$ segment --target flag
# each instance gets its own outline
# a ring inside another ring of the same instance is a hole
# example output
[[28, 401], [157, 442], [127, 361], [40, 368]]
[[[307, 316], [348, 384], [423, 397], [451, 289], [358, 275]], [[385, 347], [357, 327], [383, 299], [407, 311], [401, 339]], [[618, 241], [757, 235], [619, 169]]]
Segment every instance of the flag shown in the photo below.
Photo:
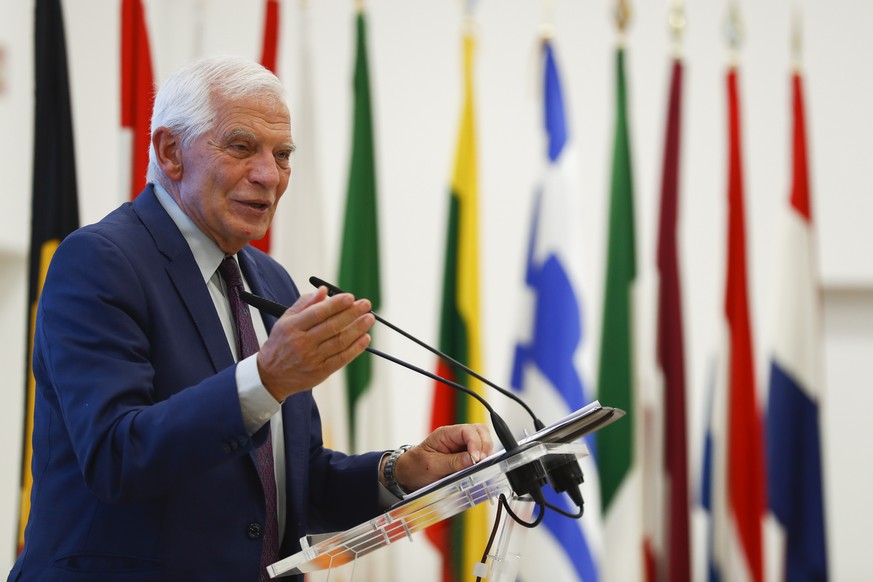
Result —
[[761, 419], [757, 401], [747, 286], [745, 229], [737, 69], [731, 66], [727, 78], [729, 121], [728, 222], [726, 287], [724, 309], [726, 328], [721, 356], [711, 398], [710, 425], [706, 436], [704, 466], [704, 506], [711, 514], [711, 538], [709, 544], [708, 568], [711, 580], [752, 580], [760, 582], [763, 578], [762, 523], [765, 504], [765, 485], [763, 441]]
[[[450, 194], [443, 283], [440, 316], [439, 349], [474, 370], [482, 370], [482, 359], [479, 317], [478, 202], [473, 83], [473, 63], [474, 37], [468, 30], [463, 39], [463, 106]], [[426, 530], [427, 536], [439, 551], [443, 560], [441, 581], [445, 582], [465, 580], [472, 575], [474, 564], [479, 562], [488, 537], [487, 508], [481, 504], [457, 516], [439, 523]], [[485, 422], [484, 410], [469, 398], [438, 382], [435, 386], [432, 414], [432, 428], [448, 424], [468, 422]], [[437, 375], [462, 384], [481, 394], [482, 386], [462, 371], [440, 361], [437, 366]]]
[[[328, 264], [327, 244], [323, 186], [320, 175], [315, 118], [314, 87], [311, 71], [311, 19], [308, 2], [302, 1], [300, 17], [296, 34], [291, 37], [297, 40], [296, 56], [299, 67], [299, 88], [292, 113], [292, 134], [297, 148], [292, 157], [292, 170], [293, 176], [283, 202], [278, 206], [274, 222], [277, 226], [273, 233], [271, 253], [280, 263], [284, 264], [303, 293], [310, 289], [308, 279], [312, 274], [329, 281], [331, 274], [336, 272], [334, 263]], [[340, 374], [333, 374], [312, 391], [320, 411], [324, 444], [330, 448], [345, 451], [349, 450], [347, 409], [344, 385]]]
[[264, 30], [262, 42], [262, 48], [260, 60], [260, 64], [275, 74], [277, 73], [277, 60], [278, 46], [279, 24], [279, 4], [278, 0], [266, 0], [265, 4], [264, 23]]
[[654, 439], [663, 447], [661, 454], [653, 455], [661, 461], [654, 473], [660, 477], [653, 482], [646, 482], [645, 487], [654, 489], [660, 496], [655, 502], [660, 506], [651, 536], [645, 537], [647, 579], [678, 582], [691, 580], [689, 520], [685, 371], [682, 306], [677, 237], [679, 214], [679, 170], [683, 65], [681, 60], [675, 59], [672, 68], [664, 150], [657, 263], [659, 275], [656, 348], [662, 388], [660, 392], [660, 439]]
[[[279, 4], [278, 0], [266, 0], [265, 4], [264, 21], [264, 29], [262, 41], [262, 48], [260, 60], [260, 64], [275, 74], [277, 73], [277, 62], [279, 27]], [[268, 229], [263, 238], [251, 242], [252, 245], [264, 252], [269, 253], [271, 249], [271, 229]]]
[[50, 260], [62, 239], [78, 227], [77, 181], [75, 165], [72, 117], [61, 0], [37, 0], [35, 8], [35, 151], [34, 160], [38, 160], [39, 170], [33, 172], [30, 260], [29, 265], [27, 350], [23, 447], [21, 474], [21, 489], [18, 549], [23, 549], [24, 533], [30, 510], [30, 494], [33, 481], [31, 472], [33, 415], [35, 395], [35, 385], [31, 365], [36, 308]]
[[633, 345], [634, 337], [633, 302], [636, 273], [634, 209], [624, 61], [624, 49], [620, 47], [616, 55], [616, 115], [608, 230], [606, 276], [598, 376], [598, 399], [604, 404], [625, 410], [631, 422], [616, 423], [597, 433], [596, 441], [604, 524], [605, 578], [618, 580], [641, 579], [642, 541], [641, 490], [634, 452], [636, 418]]
[[[356, 52], [354, 76], [354, 103], [352, 149], [346, 202], [338, 286], [360, 297], [371, 300], [373, 310], [378, 312], [381, 303], [379, 246], [376, 177], [374, 144], [366, 40], [365, 14], [361, 8], [356, 15]], [[370, 413], [362, 408], [364, 396], [369, 391], [373, 378], [373, 363], [371, 354], [365, 353], [345, 367], [350, 437], [355, 451], [365, 450], [364, 435], [372, 436], [372, 431], [384, 430], [384, 425], [378, 411], [384, 411], [384, 400], [381, 406], [374, 405]]]
[[793, 177], [779, 263], [777, 267], [777, 302], [775, 306], [775, 339], [771, 354], [767, 419], [767, 442], [769, 505], [785, 534], [784, 579], [788, 581], [828, 580], [826, 547], [819, 403], [822, 397], [821, 299], [815, 252], [811, 196], [809, 184], [804, 110], [801, 75], [795, 72], [792, 79], [794, 119], [793, 132]]
[[124, 189], [128, 191], [130, 199], [134, 199], [145, 186], [149, 156], [150, 136], [150, 122], [155, 90], [153, 80], [151, 58], [145, 16], [141, 0], [123, 0], [121, 10], [121, 122], [124, 154], [121, 158], [124, 162], [130, 164], [126, 172], [122, 172], [122, 178], [125, 182]]
[[[542, 179], [536, 191], [526, 262], [525, 277], [526, 296], [522, 312], [526, 328], [515, 349], [511, 386], [521, 391], [524, 400], [536, 404], [537, 410], [555, 421], [582, 407], [591, 400], [583, 381], [580, 366], [583, 339], [580, 260], [585, 248], [572, 239], [579, 231], [578, 224], [582, 216], [573, 200], [573, 166], [576, 162], [566, 122], [562, 91], [552, 43], [548, 40], [543, 44], [544, 72], [544, 119], [547, 155]], [[580, 460], [585, 480], [582, 491], [586, 509], [583, 519], [574, 520], [547, 510], [542, 525], [527, 534], [520, 575], [523, 580], [574, 580], [593, 582], [597, 580], [601, 537], [596, 466], [591, 457]], [[547, 501], [573, 514], [578, 510], [550, 488], [543, 489]]]

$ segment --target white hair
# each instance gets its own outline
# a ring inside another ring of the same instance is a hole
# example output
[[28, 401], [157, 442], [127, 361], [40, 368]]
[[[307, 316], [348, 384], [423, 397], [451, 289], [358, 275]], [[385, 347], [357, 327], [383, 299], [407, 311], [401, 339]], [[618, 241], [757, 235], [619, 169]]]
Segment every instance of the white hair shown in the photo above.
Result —
[[[253, 96], [274, 97], [282, 103], [286, 103], [286, 93], [280, 80], [270, 71], [261, 65], [245, 58], [233, 56], [215, 56], [196, 60], [178, 70], [167, 78], [156, 93], [151, 122], [151, 134], [159, 127], [168, 127], [178, 138], [182, 146], [187, 147], [191, 142], [211, 129], [215, 124], [215, 104], [222, 99], [232, 100]], [[146, 177], [148, 182], [158, 182], [166, 187], [165, 173], [157, 162], [153, 143], [149, 145], [149, 164]]]

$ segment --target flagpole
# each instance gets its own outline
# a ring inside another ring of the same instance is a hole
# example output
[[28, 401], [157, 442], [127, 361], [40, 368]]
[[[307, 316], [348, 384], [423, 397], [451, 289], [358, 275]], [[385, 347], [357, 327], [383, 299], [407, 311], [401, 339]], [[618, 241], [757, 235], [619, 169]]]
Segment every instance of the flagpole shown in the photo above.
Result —
[[540, 28], [540, 36], [543, 41], [550, 41], [554, 36], [555, 8], [555, 4], [554, 0], [542, 0], [541, 4], [542, 8], [541, 12], [542, 14]]
[[194, 56], [198, 58], [204, 56], [204, 44], [205, 16], [205, 5], [208, 0], [196, 0], [194, 7], [194, 18], [195, 22], [192, 36], [193, 40], [193, 44]]
[[615, 17], [618, 34], [618, 44], [619, 48], [624, 48], [626, 39], [626, 31], [631, 19], [632, 11], [630, 4], [628, 0], [617, 0], [615, 13]]
[[671, 37], [672, 53], [675, 60], [681, 60], [683, 56], [683, 44], [682, 39], [686, 22], [683, 0], [672, 0], [670, 9], [668, 13], [668, 23]]
[[791, 48], [792, 68], [795, 73], [799, 74], [802, 69], [802, 51], [803, 47], [802, 24], [802, 10], [800, 4], [795, 1], [792, 11], [791, 36]]
[[735, 67], [739, 62], [739, 50], [744, 39], [744, 28], [739, 7], [738, 0], [728, 0], [728, 9], [725, 24], [725, 36], [728, 47], [728, 53], [729, 63], [731, 67]]

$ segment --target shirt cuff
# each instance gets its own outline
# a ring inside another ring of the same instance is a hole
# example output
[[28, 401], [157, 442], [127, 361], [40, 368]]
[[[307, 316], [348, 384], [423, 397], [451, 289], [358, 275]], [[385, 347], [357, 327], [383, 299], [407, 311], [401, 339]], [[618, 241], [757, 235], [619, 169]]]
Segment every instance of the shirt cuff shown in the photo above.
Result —
[[237, 364], [235, 376], [244, 425], [250, 436], [259, 430], [263, 425], [267, 423], [274, 414], [279, 411], [281, 406], [262, 384], [257, 367], [257, 353], [242, 360]]

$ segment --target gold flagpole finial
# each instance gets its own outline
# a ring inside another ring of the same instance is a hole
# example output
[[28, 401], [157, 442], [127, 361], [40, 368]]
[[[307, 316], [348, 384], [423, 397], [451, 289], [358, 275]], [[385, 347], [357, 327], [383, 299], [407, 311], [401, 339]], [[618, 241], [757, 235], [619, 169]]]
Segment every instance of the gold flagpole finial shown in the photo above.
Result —
[[672, 0], [670, 9], [668, 13], [668, 24], [670, 29], [670, 33], [672, 41], [672, 49], [674, 57], [678, 59], [682, 57], [682, 39], [686, 22], [683, 0]]
[[632, 11], [628, 0], [617, 0], [615, 12], [615, 18], [619, 36], [619, 43], [623, 45], [624, 43], [626, 31], [631, 19]]
[[477, 0], [461, 0], [463, 13], [464, 27], [465, 34], [472, 35], [475, 31], [475, 19], [473, 14]]
[[791, 47], [792, 65], [795, 71], [800, 71], [802, 64], [803, 38], [802, 23], [802, 14], [800, 5], [795, 1], [792, 13], [791, 38]]
[[728, 0], [728, 11], [725, 23], [725, 37], [729, 49], [731, 62], [736, 63], [738, 59], [740, 47], [744, 39], [744, 29], [737, 0]]
[[554, 0], [542, 0], [542, 16], [540, 28], [540, 35], [543, 40], [551, 40], [554, 36], [555, 28], [554, 24], [555, 20], [554, 16], [555, 10], [555, 4]]

